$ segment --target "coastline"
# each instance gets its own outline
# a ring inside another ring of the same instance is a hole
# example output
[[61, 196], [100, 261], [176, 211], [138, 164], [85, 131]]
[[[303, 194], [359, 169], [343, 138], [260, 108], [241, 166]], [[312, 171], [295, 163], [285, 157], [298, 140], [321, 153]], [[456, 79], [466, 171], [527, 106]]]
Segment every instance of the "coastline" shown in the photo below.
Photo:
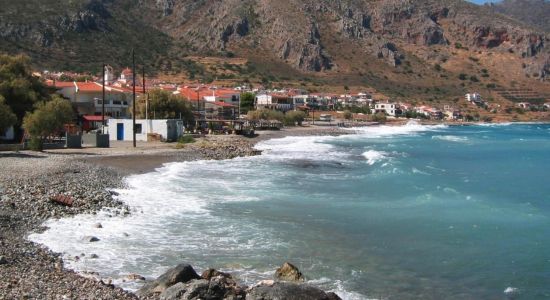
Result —
[[[220, 160], [243, 156], [257, 155], [254, 145], [262, 141], [289, 136], [340, 135], [354, 133], [348, 129], [318, 126], [293, 128], [276, 131], [265, 131], [252, 138], [236, 136], [211, 136], [199, 139], [196, 144], [189, 144], [181, 149], [175, 149], [175, 144], [167, 144], [155, 143], [147, 146], [140, 144], [136, 150], [125, 144], [120, 144], [112, 149], [55, 150], [42, 153], [28, 152], [0, 152], [0, 230], [0, 255], [7, 263], [0, 263], [0, 274], [5, 280], [0, 283], [0, 299], [21, 298], [27, 296], [31, 298], [58, 298], [65, 296], [72, 298], [101, 298], [136, 299], [136, 295], [104, 282], [64, 269], [60, 255], [27, 240], [28, 233], [39, 231], [46, 220], [84, 213], [94, 213], [105, 207], [112, 207], [116, 213], [126, 213], [127, 209], [123, 203], [114, 201], [107, 189], [121, 187], [126, 176], [151, 172], [166, 163], [202, 160]], [[51, 202], [49, 197], [57, 193], [73, 195], [76, 204], [72, 207], [65, 207]], [[460, 125], [479, 125], [477, 124], [442, 124], [447, 126]], [[385, 124], [397, 126], [405, 124]]]
[[[43, 230], [42, 224], [50, 218], [60, 218], [83, 213], [95, 213], [106, 207], [112, 208], [115, 214], [128, 214], [129, 210], [124, 203], [115, 201], [108, 189], [123, 187], [126, 176], [151, 172], [166, 163], [202, 160], [221, 160], [259, 154], [253, 147], [257, 143], [265, 140], [289, 136], [334, 135], [348, 134], [351, 132], [335, 127], [303, 127], [263, 132], [252, 138], [236, 136], [212, 136], [199, 139], [196, 143], [186, 145], [181, 149], [175, 149], [175, 144], [139, 145], [137, 151], [126, 144], [120, 144], [113, 149], [75, 149], [55, 150], [39, 153], [29, 151], [0, 153], [0, 277], [5, 278], [0, 283], [0, 299], [17, 299], [21, 298], [48, 299], [65, 297], [78, 299], [91, 298], [137, 299], [136, 295], [104, 282], [64, 268], [61, 254], [54, 253], [43, 246], [29, 241], [26, 237], [31, 233]], [[51, 199], [58, 195], [68, 195], [75, 201], [71, 207], [54, 203]]]

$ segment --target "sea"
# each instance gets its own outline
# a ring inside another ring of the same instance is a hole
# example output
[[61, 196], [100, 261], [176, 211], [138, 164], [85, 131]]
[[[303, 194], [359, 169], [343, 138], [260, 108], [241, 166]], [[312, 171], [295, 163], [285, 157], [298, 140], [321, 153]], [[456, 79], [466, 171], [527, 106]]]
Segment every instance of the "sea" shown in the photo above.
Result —
[[[404, 126], [375, 126], [350, 129], [350, 135], [293, 137], [268, 140], [256, 145], [264, 153], [259, 156], [220, 161], [199, 161], [167, 164], [153, 172], [126, 178], [128, 188], [117, 190], [120, 199], [131, 207], [130, 216], [118, 216], [112, 211], [47, 221], [47, 231], [30, 235], [29, 239], [62, 253], [67, 267], [86, 274], [95, 273], [128, 290], [137, 290], [141, 283], [125, 280], [125, 275], [136, 273], [152, 279], [179, 263], [189, 263], [199, 271], [212, 267], [233, 273], [244, 285], [272, 278], [275, 269], [286, 261], [293, 263], [305, 274], [308, 283], [336, 293], [344, 299], [550, 299], [550, 124], [508, 124], [467, 126], [423, 125], [410, 123]], [[84, 236], [97, 236], [101, 241], [93, 243], [83, 242]], [[100, 222], [104, 228], [94, 228]]]

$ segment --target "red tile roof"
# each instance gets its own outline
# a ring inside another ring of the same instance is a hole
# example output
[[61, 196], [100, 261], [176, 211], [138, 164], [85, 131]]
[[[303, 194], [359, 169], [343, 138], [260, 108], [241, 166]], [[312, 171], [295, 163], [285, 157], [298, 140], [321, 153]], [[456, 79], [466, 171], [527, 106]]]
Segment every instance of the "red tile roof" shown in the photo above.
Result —
[[76, 86], [74, 82], [67, 82], [59, 81], [47, 80], [46, 83], [47, 86], [59, 88], [72, 87]]
[[[83, 118], [84, 120], [89, 121], [95, 122], [100, 121], [102, 121], [102, 117], [100, 114], [99, 116], [93, 115], [84, 115]], [[109, 116], [105, 116], [105, 120], [106, 120], [110, 118]]]
[[102, 90], [102, 85], [94, 82], [77, 82], [76, 84], [79, 92], [101, 92]]

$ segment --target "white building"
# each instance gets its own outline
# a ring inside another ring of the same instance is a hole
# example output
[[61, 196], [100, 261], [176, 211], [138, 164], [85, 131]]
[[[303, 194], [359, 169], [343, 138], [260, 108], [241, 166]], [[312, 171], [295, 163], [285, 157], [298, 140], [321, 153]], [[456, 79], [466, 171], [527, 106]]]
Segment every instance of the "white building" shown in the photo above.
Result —
[[[159, 134], [162, 141], [176, 141], [179, 137], [183, 135], [184, 129], [183, 120], [171, 119], [156, 119], [154, 120], [136, 119], [136, 141], [148, 141], [148, 134]], [[110, 140], [127, 141], [133, 141], [132, 119], [108, 119], [108, 131], [110, 136]]]
[[379, 113], [382, 112], [390, 116], [396, 116], [396, 104], [394, 103], [376, 103], [374, 109], [371, 110], [373, 114]]
[[262, 94], [256, 96], [255, 100], [257, 109], [261, 109], [263, 108], [277, 110], [285, 112], [293, 109], [293, 100], [290, 96], [283, 94]]

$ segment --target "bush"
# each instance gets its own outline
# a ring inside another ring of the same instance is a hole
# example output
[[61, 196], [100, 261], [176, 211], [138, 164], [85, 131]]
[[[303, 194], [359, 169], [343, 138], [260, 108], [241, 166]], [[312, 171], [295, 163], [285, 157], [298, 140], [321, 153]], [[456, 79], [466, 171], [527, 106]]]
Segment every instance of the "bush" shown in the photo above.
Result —
[[185, 144], [194, 143], [197, 141], [192, 137], [194, 136], [188, 135], [183, 135], [178, 139], [178, 143], [181, 144]]
[[458, 78], [461, 80], [466, 80], [467, 79], [467, 75], [463, 73], [460, 73]]
[[386, 114], [381, 112], [379, 113], [377, 113], [371, 116], [371, 121], [376, 122], [384, 123], [387, 119]]
[[253, 111], [249, 111], [247, 115], [250, 120], [255, 120], [253, 121], [262, 120], [274, 120], [281, 121], [281, 123], [284, 119], [284, 115], [282, 112], [273, 110], [264, 109], [260, 109], [260, 110]]
[[41, 138], [37, 137], [31, 137], [31, 138], [28, 144], [30, 150], [37, 151], [42, 151], [43, 149], [43, 142]]
[[305, 120], [306, 116], [305, 112], [301, 111], [290, 111], [285, 114], [284, 119], [284, 124], [288, 126], [293, 126], [297, 125], [301, 126], [303, 121]]
[[479, 82], [479, 79], [475, 76], [472, 75], [470, 78], [470, 81], [473, 82]]
[[345, 110], [343, 114], [344, 119], [349, 120], [351, 120], [353, 117], [353, 113], [349, 110]]

